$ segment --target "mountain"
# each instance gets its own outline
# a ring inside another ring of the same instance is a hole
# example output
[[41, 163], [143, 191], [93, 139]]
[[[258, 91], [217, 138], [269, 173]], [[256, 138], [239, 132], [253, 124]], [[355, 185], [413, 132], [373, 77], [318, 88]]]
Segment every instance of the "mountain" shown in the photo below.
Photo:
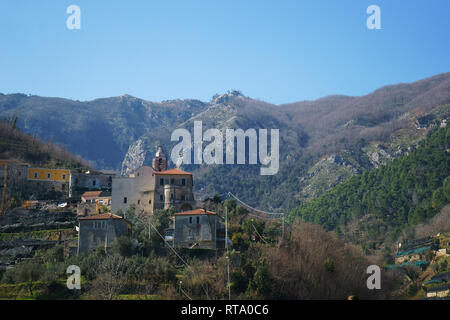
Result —
[[384, 242], [387, 237], [396, 238], [403, 229], [423, 223], [434, 216], [450, 202], [450, 127], [444, 121], [441, 128], [436, 128], [420, 144], [418, 148], [409, 154], [391, 161], [387, 164], [355, 176], [317, 198], [291, 211], [289, 217], [292, 221], [297, 217], [321, 225], [327, 230], [336, 230], [350, 240], [357, 242], [370, 241], [375, 244]]
[[444, 106], [450, 103], [450, 72], [412, 83], [387, 86], [361, 97], [331, 96], [316, 100], [277, 105], [250, 98], [237, 91], [216, 95], [208, 103], [197, 100], [173, 100], [156, 103], [126, 95], [83, 102], [64, 99], [29, 96], [22, 94], [0, 95], [0, 117], [18, 116], [18, 127], [45, 140], [64, 145], [72, 152], [83, 157], [98, 168], [121, 169], [123, 173], [130, 172], [140, 165], [148, 162], [156, 150], [157, 145], [162, 144], [168, 154], [175, 143], [170, 141], [171, 132], [177, 128], [185, 128], [191, 131], [195, 120], [202, 120], [204, 128], [255, 128], [280, 129], [280, 171], [274, 176], [259, 176], [259, 165], [183, 166], [184, 170], [191, 170], [195, 175], [195, 189], [199, 198], [230, 191], [248, 203], [266, 210], [286, 210], [313, 199], [354, 175], [367, 171], [413, 151], [429, 130], [438, 122], [448, 119], [448, 107]]
[[162, 103], [152, 103], [126, 95], [118, 97], [98, 99], [91, 101], [83, 102], [57, 98], [50, 98], [20, 94], [0, 95], [0, 117], [7, 117], [18, 116], [17, 126], [27, 133], [37, 136], [44, 140], [67, 146], [70, 151], [93, 163], [98, 168], [106, 168], [115, 169], [119, 168], [129, 145], [145, 133], [156, 128], [160, 131], [168, 130], [175, 123], [179, 123], [186, 120], [203, 107], [203, 103], [194, 100], [178, 101], [169, 101]]
[[73, 169], [77, 168], [79, 169], [83, 168], [88, 169], [89, 165], [81, 158], [73, 155], [66, 149], [56, 146], [51, 143], [41, 141], [40, 139], [20, 131], [19, 129], [15, 128], [15, 120], [10, 121], [9, 119], [0, 119], [0, 159], [17, 160], [15, 161], [24, 162], [37, 166], [48, 167], [64, 167]]

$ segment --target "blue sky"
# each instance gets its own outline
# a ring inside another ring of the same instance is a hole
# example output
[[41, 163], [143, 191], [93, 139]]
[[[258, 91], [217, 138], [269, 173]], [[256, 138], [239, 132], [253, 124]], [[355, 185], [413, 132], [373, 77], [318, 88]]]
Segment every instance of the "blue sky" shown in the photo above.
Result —
[[[241, 90], [245, 95], [277, 104], [315, 99], [332, 94], [364, 95], [384, 85], [414, 81], [437, 74], [450, 71], [450, 20], [448, 16], [450, 5], [448, 0], [425, 0], [415, 1], [393, 0], [296, 0], [292, 1], [230, 0], [151, 1], [49, 0], [43, 1], [3, 0], [0, 4], [0, 93], [23, 93], [83, 100], [127, 94], [154, 101], [181, 98], [195, 98], [207, 101], [215, 94], [231, 89]], [[70, 30], [66, 28], [67, 8], [71, 3], [81, 7], [81, 30]], [[381, 30], [370, 30], [366, 27], [367, 7], [374, 4], [381, 8]]]

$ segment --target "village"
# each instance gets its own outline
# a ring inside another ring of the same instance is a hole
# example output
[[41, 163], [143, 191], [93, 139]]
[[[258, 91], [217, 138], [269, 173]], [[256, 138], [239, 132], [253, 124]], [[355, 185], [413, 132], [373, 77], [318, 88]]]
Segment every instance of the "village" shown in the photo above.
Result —
[[[216, 250], [225, 248], [224, 219], [215, 212], [204, 208], [204, 203], [193, 198], [193, 175], [178, 168], [167, 169], [168, 161], [163, 149], [159, 146], [151, 165], [144, 165], [127, 176], [119, 176], [111, 172], [88, 171], [82, 172], [61, 168], [37, 168], [21, 162], [5, 160], [0, 161], [0, 175], [2, 200], [1, 213], [5, 211], [7, 204], [11, 207], [14, 197], [7, 199], [6, 194], [19, 195], [28, 199], [22, 202], [21, 210], [46, 209], [62, 216], [59, 212], [68, 211], [76, 212], [75, 237], [65, 237], [59, 232], [57, 236], [53, 236], [53, 241], [34, 241], [33, 245], [47, 247], [57, 243], [63, 243], [67, 257], [83, 253], [88, 254], [100, 247], [108, 252], [115, 240], [121, 237], [131, 237], [133, 225], [125, 215], [132, 210], [144, 217], [150, 218], [156, 210], [171, 210], [175, 213], [170, 218], [170, 226], [161, 234], [165, 245], [177, 248]], [[2, 243], [6, 247], [12, 244]]]
[[[197, 200], [193, 192], [194, 179], [192, 174], [179, 168], [168, 168], [168, 160], [161, 145], [154, 155], [151, 165], [143, 165], [128, 175], [121, 176], [114, 172], [103, 171], [34, 167], [26, 163], [13, 160], [0, 160], [0, 192], [2, 196], [0, 211], [0, 269], [8, 270], [25, 261], [30, 261], [36, 252], [62, 247], [65, 259], [96, 254], [100, 250], [106, 254], [114, 251], [113, 247], [125, 239], [131, 244], [134, 252], [143, 252], [142, 234], [137, 241], [136, 232], [140, 227], [149, 239], [159, 239], [159, 245], [151, 249], [163, 256], [173, 254], [182, 261], [179, 252], [195, 257], [220, 257], [228, 248], [237, 253], [248, 246], [243, 244], [243, 236], [234, 225], [230, 233], [227, 232], [227, 217], [220, 206], [211, 205], [221, 201], [217, 194], [218, 199]], [[432, 236], [398, 243], [392, 254], [392, 263], [384, 266], [385, 271], [401, 271], [408, 278], [420, 283], [427, 299], [446, 299], [450, 291], [450, 274], [446, 272], [450, 251], [450, 235], [443, 233]], [[274, 226], [273, 243], [281, 244], [284, 238], [284, 220], [275, 214], [261, 211], [241, 203], [243, 207], [236, 207], [236, 212], [245, 213], [249, 238], [245, 242], [260, 241], [267, 244], [269, 232], [261, 228], [251, 217], [266, 219], [268, 214], [279, 220]], [[169, 223], [162, 229], [157, 226], [157, 216], [162, 212], [169, 215]], [[232, 254], [231, 263], [239, 269], [241, 259]], [[242, 230], [246, 228], [244, 220], [240, 220]], [[412, 270], [421, 269], [420, 274]]]

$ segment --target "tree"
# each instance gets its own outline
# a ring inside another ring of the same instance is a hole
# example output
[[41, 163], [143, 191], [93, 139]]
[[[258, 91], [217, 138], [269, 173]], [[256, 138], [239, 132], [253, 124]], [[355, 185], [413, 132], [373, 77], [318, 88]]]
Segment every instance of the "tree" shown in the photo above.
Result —
[[44, 266], [38, 262], [32, 261], [29, 261], [18, 264], [14, 269], [13, 277], [14, 281], [19, 283], [22, 282], [26, 283], [31, 296], [33, 294], [32, 290], [34, 282], [39, 280], [44, 273]]
[[216, 204], [218, 204], [222, 202], [222, 200], [219, 194], [216, 193], [213, 198], [212, 201]]
[[130, 238], [126, 236], [122, 236], [120, 237], [115, 239], [112, 244], [112, 251], [117, 254], [118, 254], [123, 257], [128, 257], [132, 256], [134, 250], [133, 245], [133, 244]]
[[11, 123], [11, 128], [14, 129], [16, 128], [17, 121], [18, 119], [17, 115], [14, 115], [12, 120]]
[[125, 287], [128, 281], [129, 271], [127, 267], [125, 258], [117, 255], [108, 255], [101, 263], [96, 271], [96, 275], [89, 292], [92, 295], [96, 298], [107, 300], [111, 300], [116, 299], [121, 292]]

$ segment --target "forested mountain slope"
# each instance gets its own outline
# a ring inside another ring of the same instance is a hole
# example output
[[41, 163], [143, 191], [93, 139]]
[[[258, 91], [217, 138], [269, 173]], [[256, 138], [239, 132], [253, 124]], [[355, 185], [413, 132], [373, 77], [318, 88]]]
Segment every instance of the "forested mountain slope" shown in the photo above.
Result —
[[321, 225], [327, 230], [336, 230], [350, 239], [382, 240], [389, 235], [395, 237], [403, 228], [416, 225], [432, 217], [450, 202], [450, 125], [442, 128], [437, 129], [424, 140], [417, 149], [408, 155], [394, 160], [387, 164], [354, 177], [314, 200], [298, 207], [290, 212], [290, 219], [293, 220], [297, 217]]

